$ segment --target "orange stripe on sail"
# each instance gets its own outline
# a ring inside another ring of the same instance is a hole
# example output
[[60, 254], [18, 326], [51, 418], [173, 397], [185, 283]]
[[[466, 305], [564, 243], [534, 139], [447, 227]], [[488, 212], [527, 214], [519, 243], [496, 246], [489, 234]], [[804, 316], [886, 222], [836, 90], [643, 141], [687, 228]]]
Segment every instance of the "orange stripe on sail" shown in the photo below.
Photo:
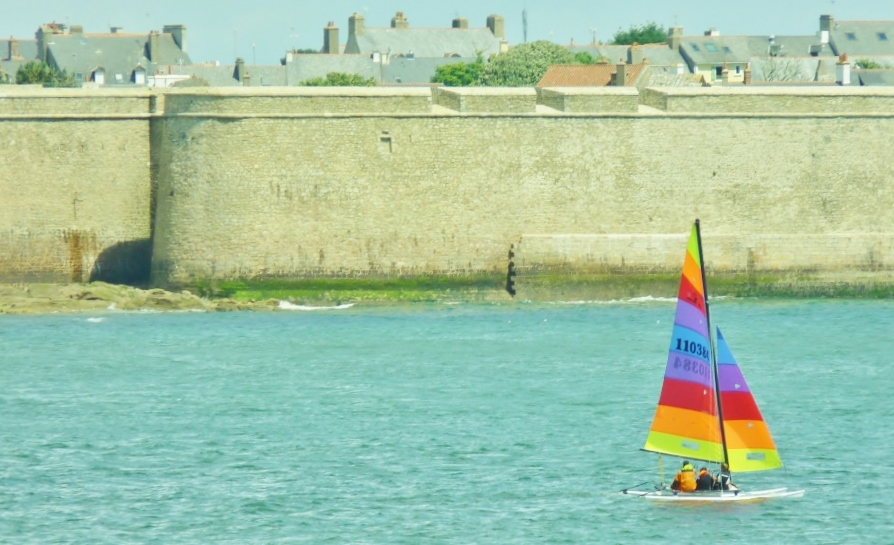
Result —
[[752, 420], [749, 421], [743, 420], [728, 421], [724, 420], [724, 427], [727, 449], [764, 449], [775, 450], [775, 445], [768, 428], [764, 422]]
[[698, 292], [700, 295], [704, 296], [704, 289], [702, 281], [701, 270], [700, 264], [697, 262], [691, 254], [687, 252], [684, 262], [683, 271], [683, 275]]
[[720, 435], [719, 420], [717, 416], [681, 408], [658, 405], [651, 428], [651, 431], [692, 439], [715, 442], [720, 442]]

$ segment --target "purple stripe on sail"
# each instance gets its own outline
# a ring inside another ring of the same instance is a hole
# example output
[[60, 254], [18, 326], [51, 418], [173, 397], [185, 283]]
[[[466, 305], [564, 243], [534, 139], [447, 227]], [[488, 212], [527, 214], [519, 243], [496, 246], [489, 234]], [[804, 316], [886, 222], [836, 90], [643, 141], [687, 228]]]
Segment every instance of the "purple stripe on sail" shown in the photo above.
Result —
[[[665, 378], [691, 382], [705, 386], [713, 389], [713, 382], [710, 363], [700, 358], [675, 352], [670, 352], [666, 368]], [[686, 364], [687, 359], [689, 363], [688, 367]]]
[[683, 300], [679, 300], [675, 318], [675, 324], [686, 327], [700, 333], [706, 338], [708, 337], [707, 321], [702, 311], [698, 308]]
[[740, 369], [737, 365], [723, 364], [718, 366], [719, 383], [721, 392], [733, 391], [744, 392], [750, 392]]

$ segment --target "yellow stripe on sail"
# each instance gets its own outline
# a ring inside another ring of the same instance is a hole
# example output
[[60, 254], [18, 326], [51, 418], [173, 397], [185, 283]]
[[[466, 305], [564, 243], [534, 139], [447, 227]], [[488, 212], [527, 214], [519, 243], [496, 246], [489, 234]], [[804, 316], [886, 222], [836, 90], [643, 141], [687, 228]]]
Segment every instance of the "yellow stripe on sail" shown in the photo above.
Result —
[[782, 463], [777, 451], [768, 449], [752, 449], [728, 449], [728, 462], [731, 472], [744, 472], [768, 470], [782, 467]]
[[654, 431], [649, 432], [644, 450], [671, 455], [719, 463], [723, 460], [723, 449], [721, 443], [717, 442], [692, 439]]

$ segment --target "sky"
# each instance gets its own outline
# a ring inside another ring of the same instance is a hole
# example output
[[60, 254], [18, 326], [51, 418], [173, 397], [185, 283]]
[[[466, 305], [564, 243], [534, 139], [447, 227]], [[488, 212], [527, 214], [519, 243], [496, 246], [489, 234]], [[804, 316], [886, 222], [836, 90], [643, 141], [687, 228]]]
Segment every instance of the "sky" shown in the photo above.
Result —
[[339, 28], [342, 43], [347, 37], [348, 17], [354, 12], [363, 14], [368, 27], [388, 27], [395, 13], [402, 10], [411, 27], [448, 28], [455, 17], [466, 17], [470, 27], [485, 27], [488, 14], [503, 15], [507, 39], [511, 46], [525, 41], [523, 11], [527, 16], [527, 41], [547, 40], [561, 44], [593, 42], [594, 36], [601, 42], [609, 42], [616, 31], [653, 22], [665, 27], [681, 26], [685, 35], [700, 35], [712, 27], [724, 35], [813, 35], [818, 31], [820, 14], [831, 14], [836, 20], [894, 20], [894, 0], [754, 0], [746, 1], [716, 0], [273, 0], [142, 0], [34, 0], [15, 3], [15, 9], [5, 8], [0, 16], [0, 36], [32, 39], [41, 23], [82, 24], [85, 33], [108, 32], [111, 26], [122, 27], [124, 32], [147, 33], [169, 24], [185, 24], [187, 29], [187, 51], [194, 63], [215, 61], [231, 65], [238, 56], [253, 64], [277, 64], [288, 49], [320, 49], [323, 41], [323, 28], [332, 20]]

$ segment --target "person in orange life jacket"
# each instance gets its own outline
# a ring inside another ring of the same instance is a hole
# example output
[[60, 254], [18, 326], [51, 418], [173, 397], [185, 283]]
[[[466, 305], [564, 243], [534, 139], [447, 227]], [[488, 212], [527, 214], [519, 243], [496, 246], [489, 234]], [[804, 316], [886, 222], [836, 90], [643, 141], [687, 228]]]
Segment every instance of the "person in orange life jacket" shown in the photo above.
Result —
[[688, 461], [684, 461], [683, 466], [676, 476], [671, 486], [672, 490], [678, 490], [684, 492], [692, 492], [696, 490], [696, 481], [694, 468]]
[[714, 485], [714, 478], [711, 476], [706, 467], [702, 467], [699, 472], [699, 474], [696, 483], [696, 490], [701, 491], [707, 491], [712, 489]]

